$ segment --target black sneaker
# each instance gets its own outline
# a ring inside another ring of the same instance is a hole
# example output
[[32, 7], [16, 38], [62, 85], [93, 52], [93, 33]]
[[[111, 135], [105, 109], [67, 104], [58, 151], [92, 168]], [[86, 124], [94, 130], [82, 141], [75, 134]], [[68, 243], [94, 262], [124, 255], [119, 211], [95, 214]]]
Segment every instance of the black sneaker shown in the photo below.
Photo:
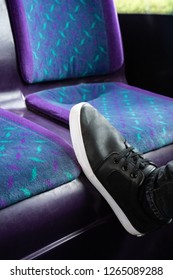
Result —
[[151, 215], [142, 206], [139, 198], [141, 189], [144, 189], [144, 180], [156, 169], [156, 165], [148, 160], [144, 159], [141, 155], [135, 152], [133, 147], [131, 147], [118, 131], [95, 109], [87, 103], [79, 103], [72, 108], [70, 114], [70, 129], [72, 141], [76, 156], [85, 174], [90, 181], [103, 196], [107, 201], [121, 223], [128, 232], [134, 235], [140, 236], [159, 227], [163, 222], [156, 218], [155, 218], [151, 210]]

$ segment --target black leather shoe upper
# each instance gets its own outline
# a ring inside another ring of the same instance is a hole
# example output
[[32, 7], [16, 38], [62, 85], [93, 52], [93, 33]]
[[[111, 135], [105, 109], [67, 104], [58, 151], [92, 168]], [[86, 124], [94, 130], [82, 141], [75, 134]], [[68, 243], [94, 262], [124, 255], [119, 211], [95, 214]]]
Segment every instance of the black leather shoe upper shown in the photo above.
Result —
[[[141, 190], [141, 188], [144, 188], [143, 184], [145, 180], [156, 168], [155, 164], [145, 159], [139, 154], [135, 152], [133, 148], [129, 145], [123, 137], [98, 111], [88, 104], [81, 106], [80, 118], [82, 135], [87, 157], [93, 172], [102, 185], [121, 208], [132, 224], [140, 233], [145, 233], [155, 229], [165, 222], [158, 220], [152, 212], [150, 216], [150, 210], [143, 209], [143, 206], [139, 198]], [[143, 199], [146, 199], [145, 193]]]
[[113, 127], [109, 123], [101, 114], [99, 114], [97, 110], [90, 106], [84, 105], [81, 109], [81, 128], [85, 146], [87, 150], [88, 158], [92, 167], [94, 171], [101, 162], [105, 159], [113, 152], [118, 152], [125, 148], [124, 142], [125, 140], [119, 132]]
[[[87, 154], [88, 159], [90, 163], [92, 170], [95, 172], [100, 165], [102, 165], [105, 160], [110, 156], [116, 161], [117, 157], [119, 157], [123, 150], [128, 149], [129, 145], [121, 134], [100, 114], [97, 110], [92, 107], [87, 105], [83, 105], [81, 109], [81, 127], [83, 138], [84, 143]], [[134, 181], [138, 184], [142, 184], [143, 180], [144, 180], [145, 176], [152, 172], [156, 167], [153, 163], [146, 164], [145, 168], [138, 170], [136, 179], [133, 171], [136, 165], [136, 158], [132, 157], [128, 159], [128, 165], [123, 163], [126, 161], [126, 157], [122, 157], [120, 161], [115, 166], [116, 169], [120, 169], [128, 176]], [[139, 156], [135, 156], [142, 159], [140, 160], [146, 162], [146, 160]], [[138, 155], [134, 152], [131, 152], [131, 155]]]

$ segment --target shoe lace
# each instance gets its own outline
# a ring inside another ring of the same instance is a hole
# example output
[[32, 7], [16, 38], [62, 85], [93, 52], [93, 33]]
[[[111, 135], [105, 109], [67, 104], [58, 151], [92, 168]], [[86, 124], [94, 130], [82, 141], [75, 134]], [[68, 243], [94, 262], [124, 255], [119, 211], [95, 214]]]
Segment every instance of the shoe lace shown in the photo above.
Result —
[[126, 142], [125, 140], [125, 144], [126, 148], [121, 151], [120, 153], [115, 156], [114, 161], [115, 164], [118, 164], [123, 157], [125, 159], [124, 163], [122, 167], [123, 170], [128, 170], [128, 166], [130, 162], [134, 163], [134, 167], [131, 172], [130, 176], [133, 178], [136, 178], [138, 175], [139, 170], [142, 170], [148, 165], [152, 163], [147, 159], [144, 159], [142, 155], [141, 154], [134, 151], [135, 149], [135, 148], [131, 146], [127, 146]]

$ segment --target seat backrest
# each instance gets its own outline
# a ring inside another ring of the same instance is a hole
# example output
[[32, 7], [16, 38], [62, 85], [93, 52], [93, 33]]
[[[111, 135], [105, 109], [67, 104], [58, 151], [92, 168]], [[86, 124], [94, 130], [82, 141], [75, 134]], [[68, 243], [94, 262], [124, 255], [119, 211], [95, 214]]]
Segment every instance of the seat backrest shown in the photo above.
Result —
[[13, 31], [19, 64], [22, 76], [25, 81], [31, 83], [54, 80], [92, 76], [112, 73], [119, 69], [123, 63], [123, 55], [121, 38], [115, 5], [113, 0], [20, 0], [7, 0]]

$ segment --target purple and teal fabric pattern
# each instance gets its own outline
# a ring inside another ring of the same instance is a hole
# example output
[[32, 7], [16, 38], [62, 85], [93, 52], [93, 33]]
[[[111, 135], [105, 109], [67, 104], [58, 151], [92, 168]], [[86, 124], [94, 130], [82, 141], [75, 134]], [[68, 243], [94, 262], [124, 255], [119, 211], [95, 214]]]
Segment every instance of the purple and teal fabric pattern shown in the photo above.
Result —
[[173, 143], [173, 129], [172, 125], [173, 113], [173, 99], [119, 83], [98, 83], [96, 84], [81, 84], [77, 86], [72, 86], [53, 89], [44, 91], [29, 95], [26, 100], [26, 104], [31, 110], [43, 112], [51, 117], [68, 123], [70, 110], [73, 105], [80, 102], [88, 102], [100, 111], [110, 122], [116, 128], [126, 137], [129, 142], [141, 152], [144, 153], [154, 150]]
[[80, 173], [80, 169], [76, 161], [72, 148], [55, 134], [27, 120], [7, 111], [0, 109], [0, 168], [1, 172], [0, 181], [0, 209], [8, 206], [43, 192], [48, 191], [61, 185], [71, 181], [76, 178], [77, 178]]
[[40, 0], [8, 0], [8, 5], [10, 13], [18, 55], [18, 59], [23, 77], [26, 81], [31, 83], [52, 80], [58, 80], [70, 78], [82, 77], [109, 73], [117, 70], [123, 64], [123, 58], [121, 40], [118, 22], [113, 0], [48, 0], [44, 1]]

